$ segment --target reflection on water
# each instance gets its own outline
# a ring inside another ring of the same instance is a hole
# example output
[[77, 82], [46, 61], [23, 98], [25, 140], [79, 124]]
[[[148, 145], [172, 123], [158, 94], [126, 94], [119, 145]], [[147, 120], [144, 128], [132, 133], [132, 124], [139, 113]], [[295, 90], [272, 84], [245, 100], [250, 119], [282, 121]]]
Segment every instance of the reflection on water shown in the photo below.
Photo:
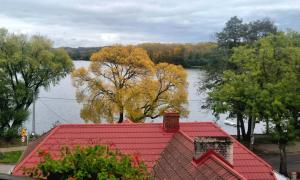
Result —
[[[36, 102], [36, 132], [40, 133], [48, 131], [55, 123], [85, 123], [80, 117], [80, 111], [81, 105], [76, 102], [75, 95], [75, 89], [72, 84], [70, 76], [69, 75], [61, 80], [56, 86], [52, 86], [47, 90], [41, 89], [39, 97]], [[197, 94], [197, 88], [199, 80], [200, 79], [204, 78], [205, 74], [204, 72], [197, 69], [187, 69], [189, 86], [188, 87], [189, 98], [189, 103], [188, 107], [190, 112], [188, 118], [180, 119], [183, 121], [187, 121], [191, 122], [198, 121], [216, 121], [216, 118], [213, 116], [211, 111], [201, 108], [205, 100], [206, 94]], [[231, 134], [235, 134], [236, 128], [231, 126], [225, 125], [224, 122], [226, 115], [221, 115], [217, 123], [220, 126], [226, 131]], [[82, 66], [87, 67], [89, 63], [88, 61], [74, 61], [75, 67], [77, 68]], [[25, 122], [25, 126], [31, 131], [31, 123], [32, 117], [30, 114], [28, 121]], [[257, 133], [262, 132], [263, 126], [262, 124], [257, 125], [255, 130]], [[158, 118], [153, 120], [153, 122], [161, 122], [163, 118]]]

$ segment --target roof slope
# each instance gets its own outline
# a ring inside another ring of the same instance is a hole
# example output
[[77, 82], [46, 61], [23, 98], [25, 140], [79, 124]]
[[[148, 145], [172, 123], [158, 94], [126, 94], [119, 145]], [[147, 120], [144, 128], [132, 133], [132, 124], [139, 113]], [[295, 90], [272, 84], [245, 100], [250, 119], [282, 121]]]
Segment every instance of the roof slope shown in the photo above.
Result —
[[[150, 171], [160, 156], [171, 140], [175, 132], [165, 132], [162, 127], [162, 123], [129, 123], [127, 124], [68, 124], [60, 125], [51, 130], [39, 143], [30, 149], [32, 151], [26, 152], [27, 156], [22, 159], [13, 170], [13, 175], [23, 175], [23, 167], [31, 167], [36, 165], [41, 160], [37, 153], [41, 150], [46, 150], [54, 156], [59, 156], [61, 147], [66, 145], [73, 146], [79, 145], [86, 146], [96, 144], [106, 144], [119, 149], [124, 153], [131, 154], [136, 154], [140, 156], [140, 159], [144, 161]], [[248, 179], [275, 179], [272, 169], [267, 163], [258, 157], [232, 137], [234, 144], [233, 154], [234, 168], [235, 170]], [[200, 136], [230, 136], [212, 122], [195, 122], [191, 123], [187, 122], [182, 122], [180, 125], [180, 131], [191, 139]]]
[[201, 156], [201, 161], [197, 165], [193, 161], [193, 153], [194, 149], [193, 140], [188, 137], [180, 131], [178, 133], [174, 134], [174, 136], [168, 145], [162, 153], [160, 158], [153, 168], [153, 175], [158, 179], [207, 179], [222, 179], [226, 180], [231, 179], [231, 180], [246, 179], [237, 172], [215, 153], [212, 150]]
[[20, 162], [30, 154], [39, 144], [40, 143], [42, 142], [45, 137], [47, 137], [47, 136], [51, 131], [52, 130], [48, 131], [49, 132], [45, 133], [38, 138], [30, 142], [26, 149], [22, 154], [22, 155], [19, 160], [18, 162]]

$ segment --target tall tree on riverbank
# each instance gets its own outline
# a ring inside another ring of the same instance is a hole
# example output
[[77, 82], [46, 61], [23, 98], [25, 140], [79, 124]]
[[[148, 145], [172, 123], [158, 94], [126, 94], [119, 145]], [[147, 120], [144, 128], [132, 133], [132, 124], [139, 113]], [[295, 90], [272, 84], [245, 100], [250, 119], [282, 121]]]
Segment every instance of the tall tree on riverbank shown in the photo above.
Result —
[[171, 108], [178, 110], [183, 115], [188, 114], [185, 106], [187, 102], [187, 96], [186, 89], [187, 83], [185, 70], [180, 66], [164, 63], [155, 65], [150, 59], [145, 50], [134, 46], [121, 46], [120, 45], [104, 48], [94, 54], [91, 59], [92, 61], [89, 69], [81, 68], [74, 71], [73, 76], [74, 84], [77, 89], [77, 98], [78, 102], [83, 103], [83, 107], [81, 111], [81, 115], [83, 119], [95, 122], [100, 122], [103, 118], [110, 122], [114, 122], [116, 116], [118, 116], [118, 123], [123, 122], [125, 116], [136, 122], [143, 121], [146, 117], [155, 118], [161, 115], [166, 109]]
[[[273, 33], [277, 33], [277, 28], [272, 21], [266, 18], [261, 20], [258, 20], [247, 23], [243, 23], [242, 19], [240, 19], [235, 16], [230, 19], [226, 24], [222, 32], [216, 34], [218, 44], [218, 48], [215, 49], [212, 56], [211, 61], [209, 61], [206, 67], [208, 74], [207, 78], [201, 84], [200, 91], [212, 90], [215, 88], [220, 88], [217, 86], [221, 86], [227, 78], [223, 78], [224, 72], [230, 70], [238, 74], [241, 70], [237, 65], [230, 60], [233, 53], [233, 49], [242, 45], [252, 45], [261, 38]], [[238, 139], [241, 139], [240, 133], [245, 141], [250, 141], [251, 132], [255, 123], [252, 123], [252, 117], [248, 115], [245, 111], [246, 107], [244, 102], [240, 101], [241, 97], [237, 99], [231, 99], [230, 108], [233, 109], [230, 114], [230, 117], [237, 117], [237, 131]], [[209, 97], [205, 106], [202, 107], [209, 108], [213, 106], [211, 103], [213, 100]], [[245, 129], [244, 120], [246, 117], [248, 120], [248, 130]], [[245, 93], [244, 90], [241, 90], [241, 87], [236, 87], [242, 91], [234, 92], [236, 93]], [[225, 97], [219, 97], [222, 98], [227, 98]], [[220, 112], [222, 111], [220, 108]], [[232, 93], [229, 94], [233, 95]]]
[[280, 173], [287, 175], [286, 148], [287, 143], [299, 137], [299, 126], [298, 122], [300, 106], [300, 78], [299, 74], [300, 70], [300, 47], [296, 45], [294, 38], [298, 33], [291, 32], [286, 34], [282, 33], [275, 35], [271, 35], [261, 39], [254, 44], [235, 48], [231, 61], [236, 66], [239, 71], [229, 70], [224, 72], [222, 84], [218, 86], [209, 94], [212, 101], [212, 107], [215, 112], [225, 112], [236, 113], [234, 105], [242, 103], [243, 113], [248, 118], [251, 123], [250, 133], [248, 135], [250, 140], [250, 147], [253, 147], [254, 139], [253, 131], [256, 121], [270, 119], [273, 125], [272, 129], [274, 136], [278, 141], [280, 153]]
[[[41, 36], [31, 36], [11, 34], [5, 29], [0, 29], [0, 83], [1, 81], [0, 88], [7, 93], [0, 95], [4, 100], [0, 102], [6, 104], [1, 107], [1, 112], [6, 114], [5, 119], [2, 115], [1, 129], [3, 132], [11, 128], [19, 128], [25, 119], [25, 115], [21, 118], [15, 118], [19, 113], [23, 114], [27, 111], [34, 99], [38, 94], [40, 87], [48, 88], [50, 84], [56, 84], [61, 78], [66, 76], [67, 73], [71, 71], [73, 64], [67, 53], [61, 49], [53, 49], [51, 41]], [[12, 112], [10, 113], [5, 113], [6, 112]], [[11, 127], [9, 124], [10, 121]]]

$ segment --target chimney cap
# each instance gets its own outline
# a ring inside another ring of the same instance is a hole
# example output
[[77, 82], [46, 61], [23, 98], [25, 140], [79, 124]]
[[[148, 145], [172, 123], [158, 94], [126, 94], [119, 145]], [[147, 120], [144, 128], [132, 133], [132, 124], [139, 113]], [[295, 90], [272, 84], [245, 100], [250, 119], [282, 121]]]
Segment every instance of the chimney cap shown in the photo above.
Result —
[[165, 109], [164, 112], [165, 113], [179, 113], [179, 111], [173, 108], [167, 108], [169, 109]]
[[224, 142], [233, 143], [233, 142], [230, 137], [226, 136], [200, 136], [202, 137], [198, 136], [194, 138], [194, 141], [197, 142], [214, 142], [212, 143]]
[[164, 116], [178, 116], [179, 118], [180, 114], [181, 113], [174, 111], [165, 111], [164, 114]]

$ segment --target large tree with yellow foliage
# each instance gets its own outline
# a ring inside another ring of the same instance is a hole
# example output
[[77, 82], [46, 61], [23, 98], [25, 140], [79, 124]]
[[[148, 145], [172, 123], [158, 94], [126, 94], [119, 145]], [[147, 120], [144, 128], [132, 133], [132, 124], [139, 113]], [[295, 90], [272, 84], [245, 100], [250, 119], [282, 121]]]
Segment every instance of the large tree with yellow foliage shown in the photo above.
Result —
[[91, 63], [88, 69], [84, 68], [80, 68], [75, 70], [72, 75], [74, 84], [77, 89], [77, 98], [78, 102], [83, 104], [81, 111], [81, 117], [85, 120], [97, 123], [104, 119], [112, 123], [117, 117], [119, 123], [123, 122], [124, 117], [128, 117], [135, 122], [140, 122], [145, 120], [145, 118], [156, 118], [163, 114], [164, 111], [171, 108], [177, 110], [185, 117], [188, 113], [186, 108], [187, 102], [187, 93], [186, 89], [187, 85], [187, 75], [184, 69], [180, 66], [170, 64], [166, 63], [154, 64], [149, 57], [146, 51], [141, 48], [133, 46], [127, 46], [115, 45], [117, 46], [107, 47], [102, 49], [98, 52], [93, 54], [91, 58]]

